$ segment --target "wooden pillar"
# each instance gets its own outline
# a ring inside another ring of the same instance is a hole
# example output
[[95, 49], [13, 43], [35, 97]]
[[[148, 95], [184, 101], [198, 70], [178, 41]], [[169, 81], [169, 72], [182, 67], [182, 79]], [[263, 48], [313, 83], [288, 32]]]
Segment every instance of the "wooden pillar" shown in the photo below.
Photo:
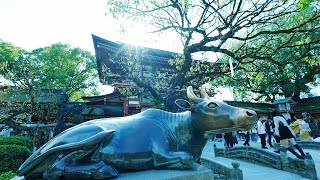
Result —
[[124, 116], [128, 116], [129, 110], [129, 101], [128, 97], [125, 97], [124, 100], [124, 104], [123, 102], [124, 108]]

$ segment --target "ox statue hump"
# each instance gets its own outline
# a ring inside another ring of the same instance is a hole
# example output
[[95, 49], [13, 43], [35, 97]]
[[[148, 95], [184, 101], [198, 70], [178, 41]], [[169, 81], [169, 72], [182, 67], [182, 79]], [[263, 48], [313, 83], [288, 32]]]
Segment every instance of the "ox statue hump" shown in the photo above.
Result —
[[37, 179], [41, 178], [48, 179], [104, 179], [114, 177], [120, 172], [129, 171], [138, 171], [152, 169], [191, 169], [194, 161], [199, 162], [202, 151], [207, 141], [207, 136], [216, 133], [227, 132], [237, 130], [250, 130], [257, 121], [257, 116], [255, 111], [233, 107], [221, 102], [213, 102], [204, 90], [200, 89], [201, 98], [197, 97], [193, 92], [192, 87], [187, 87], [187, 94], [192, 103], [180, 99], [175, 101], [178, 106], [187, 111], [180, 113], [172, 113], [156, 109], [150, 109], [131, 116], [117, 118], [99, 119], [88, 121], [68, 129], [56, 136], [30, 156], [20, 167], [17, 174], [26, 178], [24, 179]]

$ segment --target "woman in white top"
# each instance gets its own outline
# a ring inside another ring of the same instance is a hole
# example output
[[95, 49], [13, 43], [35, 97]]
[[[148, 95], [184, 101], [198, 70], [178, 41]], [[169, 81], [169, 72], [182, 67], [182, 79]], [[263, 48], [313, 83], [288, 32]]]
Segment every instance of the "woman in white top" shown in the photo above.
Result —
[[[273, 120], [275, 125], [275, 130], [274, 135], [280, 137], [280, 142], [284, 147], [298, 158], [300, 159], [304, 159], [305, 154], [301, 148], [296, 142], [294, 138], [294, 134], [295, 135], [293, 131], [290, 127], [285, 119], [278, 110], [273, 110], [272, 113]], [[300, 153], [302, 155], [300, 155], [291, 147], [290, 147], [288, 143], [289, 141]]]
[[257, 123], [257, 129], [260, 139], [261, 144], [261, 148], [267, 149], [266, 144], [266, 132], [265, 127], [262, 121], [262, 117], [261, 119], [260, 117]]

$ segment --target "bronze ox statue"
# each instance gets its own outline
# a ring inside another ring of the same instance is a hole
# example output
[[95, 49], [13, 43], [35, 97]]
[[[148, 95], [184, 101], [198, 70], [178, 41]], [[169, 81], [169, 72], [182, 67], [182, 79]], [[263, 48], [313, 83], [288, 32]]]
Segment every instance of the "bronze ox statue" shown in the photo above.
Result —
[[126, 117], [92, 120], [78, 125], [64, 131], [51, 140], [39, 149], [24, 162], [19, 169], [17, 175], [26, 177], [24, 179], [37, 179], [41, 178], [48, 179], [104, 179], [117, 176], [118, 172], [131, 171], [138, 171], [152, 169], [191, 169], [194, 161], [199, 162], [202, 151], [207, 141], [206, 136], [221, 132], [227, 132], [237, 130], [250, 130], [257, 121], [257, 116], [255, 111], [233, 107], [221, 102], [216, 102], [212, 101], [204, 90], [200, 89], [200, 93], [203, 98], [198, 98], [193, 92], [192, 87], [188, 87], [187, 92], [188, 98], [194, 103], [192, 104], [185, 100], [176, 100], [176, 104], [181, 108], [188, 111], [180, 113], [172, 113], [157, 109], [149, 109], [138, 114]]

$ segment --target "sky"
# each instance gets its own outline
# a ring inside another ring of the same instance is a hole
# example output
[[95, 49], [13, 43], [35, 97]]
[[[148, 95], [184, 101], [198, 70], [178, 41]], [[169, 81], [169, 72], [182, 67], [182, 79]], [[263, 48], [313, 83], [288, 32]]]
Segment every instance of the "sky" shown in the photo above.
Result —
[[[181, 47], [177, 46], [178, 41], [168, 43], [169, 39], [159, 39], [155, 41], [151, 34], [146, 34], [146, 25], [114, 20], [111, 14], [107, 14], [107, 0], [94, 0], [90, 1], [86, 0], [0, 0], [0, 20], [1, 24], [0, 31], [0, 38], [4, 41], [12, 42], [15, 45], [23, 48], [27, 50], [32, 50], [36, 48], [50, 45], [57, 42], [66, 43], [74, 47], [79, 47], [94, 53], [93, 43], [91, 33], [109, 40], [123, 42], [138, 45], [156, 47], [160, 49], [169, 50], [177, 52], [181, 51]], [[126, 33], [120, 34], [121, 26], [128, 27], [130, 30]]]
[[[176, 52], [182, 52], [182, 46], [178, 37], [171, 34], [167, 34], [159, 37], [147, 32], [149, 30], [147, 26], [141, 23], [134, 23], [127, 21], [113, 19], [112, 15], [107, 13], [107, 0], [16, 0], [0, 0], [0, 39], [6, 42], [10, 42], [17, 46], [29, 51], [41, 47], [50, 46], [51, 44], [60, 42], [68, 44], [72, 47], [79, 47], [84, 50], [91, 51], [94, 55], [94, 49], [91, 34], [116, 42], [122, 42], [147, 47]], [[214, 97], [217, 100], [233, 100], [231, 91], [227, 88], [220, 89], [221, 93]], [[313, 91], [320, 95], [320, 88], [314, 88]], [[102, 92], [105, 93], [111, 91], [109, 86]], [[123, 27], [128, 29], [125, 33], [120, 33]]]

